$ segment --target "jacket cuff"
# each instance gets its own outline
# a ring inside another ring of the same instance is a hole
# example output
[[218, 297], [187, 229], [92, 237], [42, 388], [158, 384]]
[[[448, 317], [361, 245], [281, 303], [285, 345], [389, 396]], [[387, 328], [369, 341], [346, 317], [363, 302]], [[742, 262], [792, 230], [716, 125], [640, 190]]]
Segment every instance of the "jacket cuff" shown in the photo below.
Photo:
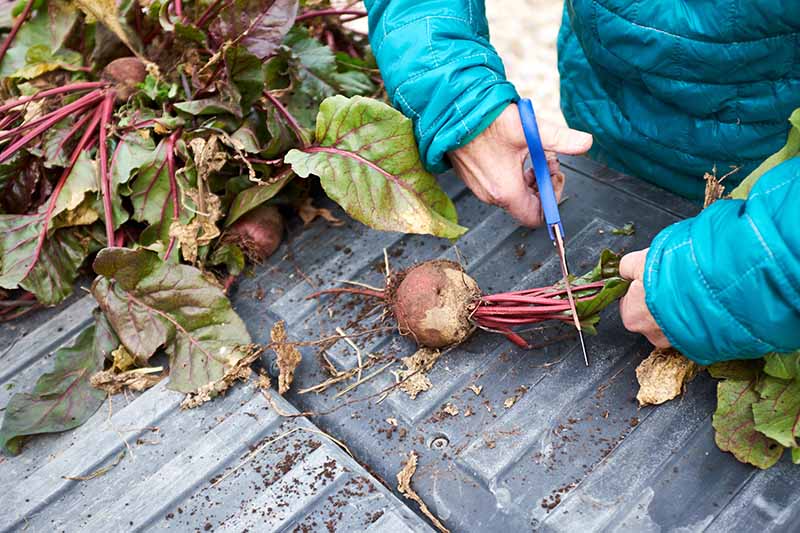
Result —
[[759, 277], [754, 269], [748, 267], [764, 264], [760, 245], [749, 230], [739, 215], [743, 209], [744, 201], [720, 200], [695, 217], [675, 224], [659, 233], [652, 243], [647, 255], [643, 279], [647, 307], [673, 347], [698, 364], [707, 365], [724, 360], [757, 358], [776, 349], [753, 323], [760, 306], [770, 304], [759, 297]]
[[393, 13], [376, 11], [371, 30], [372, 45], [392, 104], [412, 120], [421, 158], [426, 168], [433, 173], [444, 172], [449, 166], [446, 156], [447, 152], [466, 144], [479, 134], [512, 102], [519, 98], [513, 85], [507, 80], [501, 59], [490, 43], [481, 17], [465, 18], [457, 13], [441, 12], [413, 19], [397, 27], [384, 28], [383, 23]]

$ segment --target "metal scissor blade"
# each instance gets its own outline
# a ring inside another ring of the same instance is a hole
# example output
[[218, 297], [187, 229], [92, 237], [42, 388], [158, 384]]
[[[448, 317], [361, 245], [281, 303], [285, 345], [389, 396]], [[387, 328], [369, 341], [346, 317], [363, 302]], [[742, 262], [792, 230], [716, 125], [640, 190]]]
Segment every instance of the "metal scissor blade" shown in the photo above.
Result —
[[574, 298], [569, 280], [569, 274], [566, 261], [565, 250], [562, 236], [558, 227], [554, 227], [555, 241], [560, 260], [561, 268], [570, 308], [575, 326], [578, 332], [585, 364], [589, 367], [589, 363], [581, 326], [577, 313]]

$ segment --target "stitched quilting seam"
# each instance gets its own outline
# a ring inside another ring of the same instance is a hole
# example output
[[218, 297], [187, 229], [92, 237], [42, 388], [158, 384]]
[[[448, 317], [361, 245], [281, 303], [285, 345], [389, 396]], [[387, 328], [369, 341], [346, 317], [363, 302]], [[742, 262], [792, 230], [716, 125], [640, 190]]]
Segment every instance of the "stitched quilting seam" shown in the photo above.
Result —
[[698, 278], [706, 289], [709, 295], [714, 301], [720, 310], [746, 334], [751, 339], [763, 347], [763, 352], [776, 351], [776, 348], [772, 346], [755, 335], [748, 326], [736, 318], [729, 310], [720, 299], [706, 278], [701, 269], [694, 249], [693, 241], [690, 236], [690, 258], [697, 272]]
[[379, 55], [387, 38], [394, 33], [416, 23], [430, 19], [453, 20], [468, 25], [468, 21], [462, 18], [452, 16], [440, 15], [426, 15], [410, 20], [395, 28], [389, 31], [386, 30], [385, 22], [388, 17], [384, 16], [384, 34], [377, 43], [373, 43], [374, 51], [374, 55]]
[[[483, 66], [492, 70], [488, 65], [488, 55], [484, 52], [476, 53], [451, 59], [443, 63], [439, 63], [437, 67], [441, 68], [452, 64], [466, 61], [470, 59], [481, 57], [485, 60]], [[433, 68], [429, 68], [414, 74], [399, 84], [395, 90], [397, 91], [406, 84], [411, 83], [423, 77], [433, 71], [435, 67]], [[473, 66], [479, 66], [478, 64]]]
[[759, 191], [752, 195], [748, 196], [748, 201], [764, 196], [766, 196], [788, 185], [799, 177], [792, 176], [768, 189], [764, 191]]
[[752, 45], [763, 42], [775, 40], [779, 40], [800, 35], [800, 31], [795, 31], [782, 33], [775, 35], [748, 40], [744, 40], [724, 42], [718, 42], [698, 39], [672, 33], [659, 28], [652, 27], [638, 23], [624, 16], [604, 5], [597, 0], [593, 0], [593, 4], [600, 7], [610, 14], [632, 25], [642, 29], [658, 32], [671, 37], [680, 38], [707, 45], [717, 45], [721, 46], [738, 45]]

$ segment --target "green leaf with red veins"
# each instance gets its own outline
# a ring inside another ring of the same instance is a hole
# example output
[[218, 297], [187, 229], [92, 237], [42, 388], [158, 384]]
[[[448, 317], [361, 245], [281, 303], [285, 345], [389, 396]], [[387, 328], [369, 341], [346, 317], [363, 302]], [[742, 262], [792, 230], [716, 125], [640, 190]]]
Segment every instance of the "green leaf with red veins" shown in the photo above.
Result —
[[241, 119], [242, 112], [240, 107], [216, 98], [208, 98], [182, 102], [178, 102], [172, 105], [178, 110], [193, 116], [200, 116], [224, 114], [230, 114]]
[[127, 183], [137, 170], [149, 162], [153, 156], [155, 149], [155, 144], [148, 134], [145, 138], [141, 135], [141, 131], [131, 131], [126, 133], [121, 137], [113, 155], [113, 158], [110, 170], [112, 181], [118, 184], [122, 184]]
[[321, 105], [317, 121], [316, 144], [307, 148], [291, 150], [284, 159], [300, 177], [317, 175], [328, 196], [341, 205], [351, 217], [373, 228], [381, 230], [434, 235], [449, 238], [457, 238], [467, 230], [458, 224], [454, 204], [439, 186], [435, 178], [424, 169], [418, 152], [410, 120], [394, 109], [379, 101], [358, 96], [350, 98], [337, 96], [326, 99]]
[[260, 59], [241, 46], [227, 48], [224, 57], [228, 80], [238, 91], [240, 95], [240, 106], [244, 109], [250, 109], [255, 101], [259, 99], [264, 89], [265, 79], [264, 64]]
[[80, 152], [80, 154], [57, 199], [53, 216], [55, 216], [64, 211], [76, 209], [84, 200], [87, 193], [96, 192], [99, 190], [99, 175], [97, 163], [88, 156], [86, 151]]
[[335, 53], [329, 47], [310, 37], [306, 30], [294, 29], [286, 40], [286, 44], [290, 49], [290, 56], [288, 60], [289, 72], [295, 80], [294, 86], [298, 92], [306, 94], [315, 100], [339, 94], [347, 96], [364, 95], [375, 93], [376, 88], [369, 76], [359, 70], [339, 70]]
[[[89, 253], [90, 240], [83, 228], [64, 228], [51, 233], [46, 237], [38, 254], [36, 250], [39, 237], [43, 229], [44, 216], [40, 213], [32, 215], [0, 215], [0, 287], [10, 289], [21, 287], [35, 294], [38, 301], [46, 305], [55, 305], [71, 294], [79, 268]], [[29, 271], [29, 266], [35, 261], [34, 267]]]
[[[154, 151], [140, 165], [135, 178], [130, 185], [130, 197], [133, 207], [132, 220], [151, 224], [148, 230], [160, 240], [168, 240], [169, 227], [175, 218], [173, 196], [171, 192], [170, 179], [167, 157], [168, 144], [167, 139], [163, 139]], [[178, 209], [179, 215], [184, 222], [185, 211], [179, 204]], [[176, 193], [180, 203], [181, 194], [179, 189]], [[175, 183], [176, 188], [180, 189], [180, 185], [176, 178]]]
[[266, 183], [250, 187], [238, 193], [231, 206], [224, 225], [229, 226], [246, 213], [277, 195], [295, 176], [293, 172], [287, 172], [273, 183]]
[[77, 20], [78, 11], [69, 2], [58, 0], [49, 0], [43, 9], [37, 9], [33, 16], [22, 25], [11, 46], [0, 64], [0, 77], [4, 78], [26, 66], [26, 59], [29, 49], [35, 46], [44, 46], [48, 50], [56, 51], [62, 48]]
[[[631, 281], [618, 277], [604, 279], [604, 284], [600, 291], [589, 299], [581, 301], [581, 295], [580, 291], [573, 293], [576, 299], [575, 306], [578, 315], [582, 323], [586, 320], [598, 315], [600, 311], [624, 296], [628, 289]], [[594, 326], [591, 324], [588, 330], [592, 335], [596, 333]]]
[[94, 269], [99, 275], [92, 287], [92, 292], [124, 346], [140, 361], [146, 361], [162, 344], [170, 358], [170, 388], [183, 392], [191, 392], [222, 377], [247, 351], [242, 347], [252, 342], [244, 324], [232, 308], [221, 288], [207, 279], [200, 270], [186, 265], [165, 264], [155, 253], [142, 249], [136, 251], [120, 248], [107, 248], [99, 252], [94, 263]]
[[752, 407], [756, 430], [787, 447], [796, 447], [798, 443], [796, 438], [800, 433], [800, 383], [796, 380], [782, 380], [767, 376], [761, 382], [757, 388], [762, 400], [754, 403]]
[[110, 169], [112, 207], [114, 215], [114, 228], [116, 229], [130, 218], [129, 211], [122, 206], [122, 194], [128, 192], [126, 185], [138, 169], [152, 160], [155, 149], [155, 144], [149, 136], [143, 138], [139, 131], [130, 131], [121, 137], [113, 154]]
[[715, 438], [716, 444], [721, 450], [731, 452], [738, 460], [763, 469], [769, 468], [779, 460], [784, 450], [780, 444], [757, 430], [753, 412], [754, 404], [761, 400], [757, 388], [758, 378], [755, 374], [752, 378], [744, 380], [730, 379], [720, 382], [717, 389], [717, 409], [712, 418], [712, 424], [716, 431]]
[[234, 42], [245, 47], [254, 55], [262, 60], [274, 53], [282, 43], [283, 39], [293, 25], [297, 13], [299, 1], [295, 0], [233, 0], [215, 17], [209, 28], [209, 33], [213, 39], [220, 43], [227, 42]]
[[291, 128], [281, 113], [272, 105], [268, 103], [265, 108], [265, 112], [266, 118], [265, 123], [269, 136], [268, 140], [261, 153], [266, 158], [276, 158], [285, 153], [289, 150], [300, 145], [297, 133]]
[[106, 328], [101, 315], [96, 314], [96, 323], [80, 333], [71, 347], [62, 348], [56, 351], [53, 371], [42, 375], [37, 382], [32, 392], [15, 394], [7, 405], [0, 434], [0, 447], [10, 454], [19, 454], [24, 438], [32, 435], [65, 431], [80, 426], [99, 408], [107, 394], [90, 386], [90, 377], [103, 368], [103, 359], [119, 345], [116, 336]]
[[765, 363], [764, 368], [764, 372], [771, 376], [782, 379], [789, 379], [800, 378], [800, 352], [795, 352], [790, 354], [779, 354], [775, 353], [767, 354], [764, 358]]

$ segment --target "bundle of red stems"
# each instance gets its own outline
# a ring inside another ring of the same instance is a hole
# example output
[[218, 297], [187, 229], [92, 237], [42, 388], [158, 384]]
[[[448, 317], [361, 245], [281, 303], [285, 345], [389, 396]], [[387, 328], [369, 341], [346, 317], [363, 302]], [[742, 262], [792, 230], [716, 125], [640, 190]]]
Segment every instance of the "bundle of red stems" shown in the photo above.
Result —
[[[527, 348], [528, 344], [521, 336], [514, 332], [511, 328], [552, 320], [557, 320], [571, 324], [573, 321], [569, 303], [566, 297], [567, 289], [550, 286], [483, 296], [478, 301], [470, 318], [480, 327], [504, 334], [509, 340], [522, 347]], [[592, 299], [604, 286], [604, 281], [572, 286], [573, 295], [578, 302]]]
[[[41, 91], [33, 95], [12, 100], [0, 106], [0, 143], [5, 144], [0, 151], [0, 164], [5, 163], [24, 149], [41, 142], [41, 135], [65, 120], [73, 120], [72, 124], [59, 141], [54, 155], [67, 154], [68, 144], [78, 139], [69, 153], [68, 163], [62, 172], [42, 214], [43, 222], [34, 258], [27, 270], [32, 270], [42, 249], [58, 197], [82, 152], [90, 153], [96, 146], [99, 165], [99, 178], [108, 246], [121, 245], [122, 235], [115, 239], [112, 208], [110, 167], [114, 164], [116, 149], [109, 163], [108, 152], [109, 128], [114, 109], [115, 93], [113, 86], [105, 81], [93, 82], [79, 82]], [[174, 147], [178, 132], [174, 132], [167, 141], [167, 162], [170, 179], [170, 190], [175, 218], [178, 210], [178, 192], [175, 178]], [[42, 104], [48, 111], [33, 119], [25, 120], [26, 111], [31, 104]], [[74, 97], [73, 101], [66, 103], [62, 101], [64, 97]]]

